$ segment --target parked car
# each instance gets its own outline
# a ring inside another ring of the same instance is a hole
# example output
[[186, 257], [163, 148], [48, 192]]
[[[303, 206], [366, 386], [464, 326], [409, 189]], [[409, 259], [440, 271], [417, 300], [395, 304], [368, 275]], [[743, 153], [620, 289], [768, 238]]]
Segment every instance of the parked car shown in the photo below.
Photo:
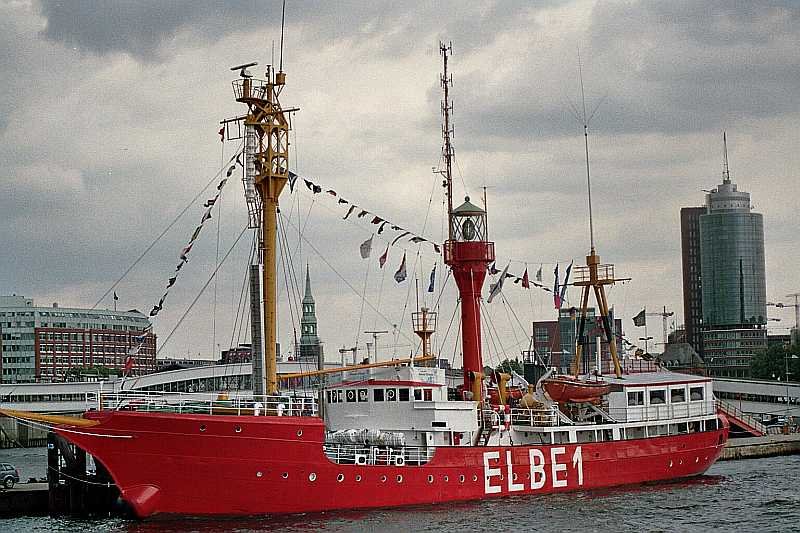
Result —
[[14, 484], [20, 481], [18, 470], [12, 465], [8, 463], [0, 463], [0, 483], [4, 488], [9, 489], [13, 488]]

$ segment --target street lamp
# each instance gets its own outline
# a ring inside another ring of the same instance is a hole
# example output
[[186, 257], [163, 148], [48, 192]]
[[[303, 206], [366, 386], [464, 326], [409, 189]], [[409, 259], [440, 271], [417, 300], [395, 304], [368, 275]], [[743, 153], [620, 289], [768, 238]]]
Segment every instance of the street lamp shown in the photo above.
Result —
[[641, 337], [637, 340], [644, 341], [645, 343], [645, 353], [648, 354], [649, 354], [648, 343], [648, 341], [653, 339], [655, 337], [651, 336], [647, 336], [645, 337]]
[[789, 392], [790, 391], [789, 384], [789, 377], [790, 373], [788, 369], [788, 363], [789, 359], [798, 359], [798, 356], [793, 354], [791, 356], [787, 353], [785, 356], [785, 370], [786, 392], [786, 423], [788, 426], [789, 420], [790, 405]]

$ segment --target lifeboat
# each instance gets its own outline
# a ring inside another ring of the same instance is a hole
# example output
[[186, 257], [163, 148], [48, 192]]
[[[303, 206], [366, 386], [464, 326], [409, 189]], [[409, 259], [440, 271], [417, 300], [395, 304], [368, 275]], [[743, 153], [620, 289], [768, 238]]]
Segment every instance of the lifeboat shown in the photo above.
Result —
[[610, 392], [611, 385], [603, 381], [586, 381], [567, 376], [559, 376], [542, 380], [542, 386], [549, 396], [556, 402], [571, 402], [575, 403], [590, 402], [595, 402]]

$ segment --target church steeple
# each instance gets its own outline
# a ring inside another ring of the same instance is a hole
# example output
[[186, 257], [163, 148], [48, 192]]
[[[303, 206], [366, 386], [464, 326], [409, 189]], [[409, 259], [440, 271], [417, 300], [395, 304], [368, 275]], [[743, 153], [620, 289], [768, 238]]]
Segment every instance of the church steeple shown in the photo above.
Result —
[[317, 320], [315, 312], [315, 301], [311, 290], [310, 271], [308, 263], [307, 265], [305, 287], [305, 293], [302, 302], [301, 335], [299, 342], [299, 356], [301, 360], [317, 360], [322, 353], [321, 342], [317, 333]]
[[305, 305], [309, 304], [313, 306], [315, 302], [311, 290], [311, 286], [310, 277], [309, 266], [307, 263], [307, 268], [305, 286], [305, 294], [303, 299], [304, 311], [305, 315]]

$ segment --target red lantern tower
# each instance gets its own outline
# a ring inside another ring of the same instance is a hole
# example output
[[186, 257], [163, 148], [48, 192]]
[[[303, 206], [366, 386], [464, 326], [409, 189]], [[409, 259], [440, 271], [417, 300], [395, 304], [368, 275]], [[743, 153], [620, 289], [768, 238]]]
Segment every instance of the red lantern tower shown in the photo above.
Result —
[[464, 378], [463, 390], [472, 392], [472, 398], [477, 401], [481, 400], [483, 367], [482, 354], [480, 304], [481, 293], [488, 266], [494, 259], [494, 243], [488, 241], [486, 211], [471, 203], [468, 196], [463, 204], [454, 209], [452, 199], [452, 164], [453, 150], [451, 142], [452, 128], [450, 122], [451, 105], [449, 101], [449, 90], [452, 80], [447, 71], [447, 60], [452, 51], [451, 47], [440, 43], [440, 50], [444, 64], [444, 72], [441, 79], [444, 95], [442, 109], [444, 122], [443, 127], [443, 154], [446, 166], [443, 172], [448, 205], [448, 237], [444, 249], [444, 261], [451, 269], [459, 291], [461, 307], [461, 330]]

